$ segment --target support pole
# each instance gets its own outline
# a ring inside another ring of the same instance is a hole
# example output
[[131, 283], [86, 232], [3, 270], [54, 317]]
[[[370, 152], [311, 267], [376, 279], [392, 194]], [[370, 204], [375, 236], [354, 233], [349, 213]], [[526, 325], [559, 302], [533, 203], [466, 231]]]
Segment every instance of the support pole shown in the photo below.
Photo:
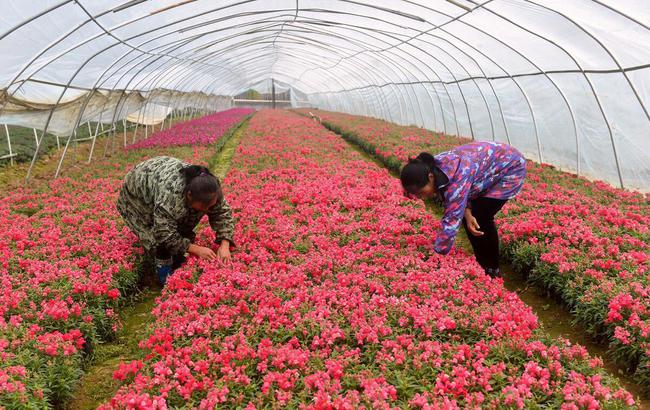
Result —
[[12, 149], [10, 135], [9, 131], [8, 126], [9, 125], [5, 124], [4, 125], [6, 135], [10, 161], [11, 166], [14, 166], [14, 162]]
[[39, 143], [36, 129], [34, 127], [33, 129], [33, 133], [35, 138], [36, 150], [38, 150]]
[[274, 79], [272, 78], [271, 77], [271, 82], [272, 88], [271, 86], [272, 94], [272, 108], [275, 109], [276, 109], [276, 96]]
[[60, 173], [66, 154], [72, 138], [76, 138], [76, 129], [75, 129], [66, 140], [66, 144], [64, 147], [64, 149], [59, 161], [55, 174], [55, 180], [60, 174]]
[[97, 134], [96, 133], [93, 137], [91, 134], [90, 138], [92, 138], [92, 140], [90, 152], [86, 163], [89, 164], [91, 162], [94, 151], [97, 138]]

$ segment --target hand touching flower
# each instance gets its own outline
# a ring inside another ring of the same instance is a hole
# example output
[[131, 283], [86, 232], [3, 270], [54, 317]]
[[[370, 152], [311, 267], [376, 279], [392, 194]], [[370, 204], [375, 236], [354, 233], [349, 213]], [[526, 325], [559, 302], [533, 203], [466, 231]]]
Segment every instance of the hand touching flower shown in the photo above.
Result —
[[216, 253], [220, 261], [224, 262], [228, 262], [231, 260], [230, 247], [230, 242], [227, 240], [223, 240]]
[[468, 228], [469, 231], [475, 236], [481, 236], [485, 234], [481, 231], [480, 232], [480, 227], [475, 217], [471, 214], [471, 209], [467, 208], [465, 210], [465, 218]]

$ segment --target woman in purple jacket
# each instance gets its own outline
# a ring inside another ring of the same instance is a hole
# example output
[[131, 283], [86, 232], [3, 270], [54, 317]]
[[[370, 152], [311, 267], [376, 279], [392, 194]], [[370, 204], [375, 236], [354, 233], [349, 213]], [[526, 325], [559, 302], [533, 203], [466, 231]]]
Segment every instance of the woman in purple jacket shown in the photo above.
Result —
[[434, 156], [427, 153], [422, 153], [405, 165], [400, 178], [406, 193], [423, 198], [439, 198], [444, 206], [444, 215], [441, 221], [441, 228], [435, 240], [434, 249], [437, 253], [446, 254], [450, 251], [462, 221], [478, 262], [489, 276], [499, 277], [499, 243], [498, 234], [494, 221], [494, 216], [508, 200], [518, 194], [523, 185], [526, 173], [526, 161], [521, 153], [509, 145], [495, 142], [474, 142]]

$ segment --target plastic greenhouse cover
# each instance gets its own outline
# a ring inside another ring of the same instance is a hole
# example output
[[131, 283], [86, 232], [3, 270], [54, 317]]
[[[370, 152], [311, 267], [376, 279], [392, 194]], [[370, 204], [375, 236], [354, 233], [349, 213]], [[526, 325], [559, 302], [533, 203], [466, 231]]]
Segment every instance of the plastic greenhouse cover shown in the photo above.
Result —
[[51, 0], [33, 1], [5, 0], [0, 18], [0, 89], [0, 122], [45, 129], [57, 135], [67, 135], [83, 121], [112, 122], [126, 118], [137, 122], [156, 123], [169, 111], [190, 106], [217, 111], [229, 107], [233, 96], [249, 88], [266, 89], [270, 77], [277, 81], [277, 91], [292, 89], [292, 106], [309, 106], [371, 116], [478, 139], [511, 142], [530, 158], [621, 186], [650, 192], [650, 0], [438, 0], [416, 1], [380, 0], [212, 0]]

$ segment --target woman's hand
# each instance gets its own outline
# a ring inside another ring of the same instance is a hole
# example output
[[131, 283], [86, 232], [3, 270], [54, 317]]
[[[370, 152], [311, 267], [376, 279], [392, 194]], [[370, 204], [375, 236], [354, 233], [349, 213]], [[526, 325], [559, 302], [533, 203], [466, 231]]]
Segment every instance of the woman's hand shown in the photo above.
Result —
[[209, 248], [200, 246], [194, 244], [190, 244], [188, 251], [189, 253], [202, 259], [213, 261], [213, 260], [217, 259], [217, 256], [213, 250]]
[[223, 240], [217, 251], [217, 255], [219, 259], [223, 262], [227, 262], [231, 260], [230, 247], [230, 242], [227, 240]]
[[480, 232], [480, 227], [476, 219], [472, 214], [470, 209], [466, 207], [464, 217], [465, 217], [468, 229], [472, 235], [477, 236], [481, 236], [485, 234], [481, 231]]

